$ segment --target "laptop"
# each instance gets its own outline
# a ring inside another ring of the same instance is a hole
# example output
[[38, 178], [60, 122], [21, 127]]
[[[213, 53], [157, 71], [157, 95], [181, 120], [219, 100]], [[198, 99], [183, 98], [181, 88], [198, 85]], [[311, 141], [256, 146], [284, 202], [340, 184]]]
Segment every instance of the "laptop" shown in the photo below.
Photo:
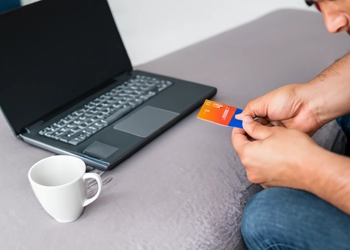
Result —
[[89, 166], [103, 171], [110, 170], [197, 108], [207, 99], [216, 94], [216, 88], [209, 86], [133, 69], [110, 9], [107, 0], [44, 0], [4, 13], [0, 15], [0, 106], [3, 114], [16, 136], [25, 142], [57, 154], [65, 154], [79, 157]]

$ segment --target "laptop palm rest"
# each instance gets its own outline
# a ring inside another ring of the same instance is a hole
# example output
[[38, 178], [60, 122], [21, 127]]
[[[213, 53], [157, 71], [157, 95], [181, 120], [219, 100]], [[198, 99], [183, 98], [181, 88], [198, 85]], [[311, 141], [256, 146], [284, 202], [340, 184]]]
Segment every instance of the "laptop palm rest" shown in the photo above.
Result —
[[146, 106], [120, 122], [114, 126], [114, 129], [131, 134], [137, 136], [145, 138], [149, 136], [157, 130], [161, 128], [175, 118], [179, 113], [174, 112], [154, 107], [150, 106]]

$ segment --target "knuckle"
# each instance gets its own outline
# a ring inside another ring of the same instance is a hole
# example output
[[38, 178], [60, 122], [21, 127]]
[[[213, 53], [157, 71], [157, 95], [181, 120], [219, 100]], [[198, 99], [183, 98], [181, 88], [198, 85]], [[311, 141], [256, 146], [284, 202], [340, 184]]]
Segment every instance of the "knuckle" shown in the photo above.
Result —
[[254, 100], [250, 100], [246, 105], [246, 107], [251, 108], [252, 108], [253, 105], [254, 107], [253, 103], [254, 105]]
[[244, 167], [248, 166], [247, 165], [247, 163], [245, 159], [241, 157], [241, 162]]
[[248, 167], [246, 166], [249, 166], [249, 159], [245, 158], [247, 157], [241, 156], [241, 162], [244, 166]]
[[256, 175], [253, 174], [249, 171], [247, 171], [247, 179], [252, 183], [259, 183], [259, 180]]
[[247, 171], [247, 178], [250, 182], [254, 183], [252, 179], [251, 174], [250, 175], [249, 171]]
[[241, 152], [241, 156], [240, 154], [242, 164], [246, 167], [249, 167], [250, 166], [252, 161], [250, 156], [249, 153], [246, 152], [246, 150], [242, 150]]

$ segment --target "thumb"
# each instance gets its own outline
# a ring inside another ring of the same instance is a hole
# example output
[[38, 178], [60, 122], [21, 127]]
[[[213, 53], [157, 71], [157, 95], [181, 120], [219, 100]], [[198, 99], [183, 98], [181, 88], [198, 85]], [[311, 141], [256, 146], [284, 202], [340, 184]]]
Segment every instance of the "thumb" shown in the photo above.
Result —
[[258, 140], [262, 140], [267, 138], [268, 137], [272, 134], [272, 127], [264, 125], [252, 119], [245, 119], [246, 117], [243, 120], [243, 127], [247, 134], [254, 139]]

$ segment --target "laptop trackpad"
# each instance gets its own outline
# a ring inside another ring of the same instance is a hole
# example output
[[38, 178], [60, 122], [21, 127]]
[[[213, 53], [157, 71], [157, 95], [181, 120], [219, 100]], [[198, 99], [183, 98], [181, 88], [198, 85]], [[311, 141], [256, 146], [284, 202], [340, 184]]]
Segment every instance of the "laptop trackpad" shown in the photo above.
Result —
[[118, 130], [135, 135], [141, 137], [147, 137], [157, 130], [164, 126], [174, 118], [180, 114], [178, 113], [150, 106], [146, 106], [124, 120], [114, 126], [114, 129]]

